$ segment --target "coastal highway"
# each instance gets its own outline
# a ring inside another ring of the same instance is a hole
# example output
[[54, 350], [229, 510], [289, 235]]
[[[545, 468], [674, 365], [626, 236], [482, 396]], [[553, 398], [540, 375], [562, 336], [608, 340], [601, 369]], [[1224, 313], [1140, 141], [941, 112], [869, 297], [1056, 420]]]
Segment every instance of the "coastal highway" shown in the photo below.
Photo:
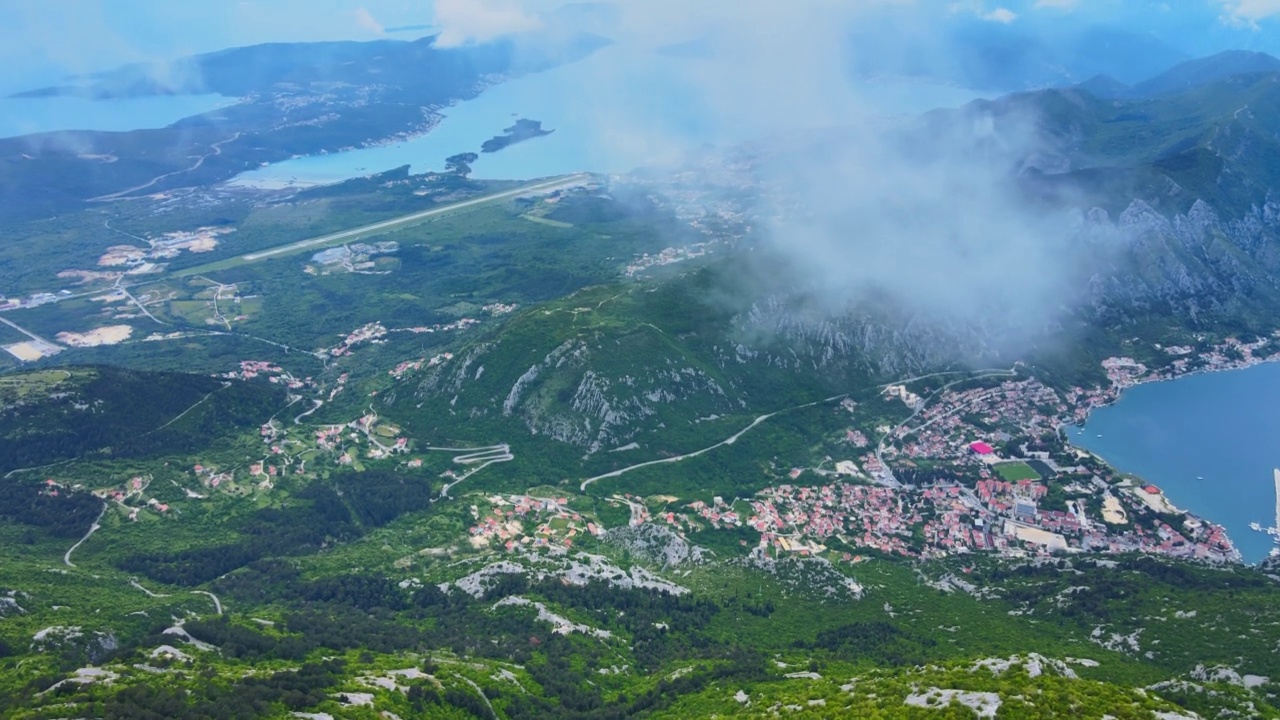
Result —
[[[546, 193], [580, 184], [591, 176], [585, 174], [577, 174], [526, 185], [517, 188], [395, 218], [339, 232], [295, 242], [269, 249], [244, 254], [236, 258], [242, 262], [253, 262], [310, 248], [329, 245], [342, 241], [402, 228], [438, 216], [490, 202], [504, 200], [532, 193]], [[180, 276], [200, 273], [203, 268], [190, 268], [179, 272]]]

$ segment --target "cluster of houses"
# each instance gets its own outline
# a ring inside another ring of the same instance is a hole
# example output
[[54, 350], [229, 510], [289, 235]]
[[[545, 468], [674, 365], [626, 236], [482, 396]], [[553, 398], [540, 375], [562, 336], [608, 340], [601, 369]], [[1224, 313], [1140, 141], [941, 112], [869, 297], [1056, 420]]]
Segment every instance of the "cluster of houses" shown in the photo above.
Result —
[[1273, 347], [1271, 340], [1280, 337], [1280, 331], [1275, 331], [1270, 338], [1263, 337], [1247, 343], [1234, 338], [1229, 338], [1197, 354], [1195, 348], [1187, 345], [1170, 346], [1154, 345], [1156, 349], [1175, 359], [1163, 368], [1153, 369], [1133, 358], [1120, 356], [1107, 358], [1102, 363], [1110, 383], [1108, 387], [1095, 389], [1073, 388], [1067, 398], [1074, 408], [1072, 419], [1077, 422], [1084, 421], [1090, 409], [1113, 402], [1124, 389], [1140, 383], [1171, 379], [1192, 371], [1203, 370], [1211, 371], [1237, 369], [1280, 359], [1280, 351], [1268, 353]]
[[1029, 434], [1038, 434], [1055, 430], [1060, 416], [1068, 411], [1068, 406], [1055, 391], [1034, 379], [1007, 381], [994, 388], [974, 388], [961, 391], [944, 391], [937, 402], [922, 410], [913, 426], [900, 428], [892, 438], [897, 443], [886, 447], [885, 456], [936, 460], [941, 459], [964, 462], [973, 460], [972, 439], [986, 435], [1005, 441], [1011, 436], [1005, 432], [985, 433], [967, 423], [965, 417], [976, 416], [991, 426], [1014, 428]]
[[506, 304], [498, 302], [484, 305], [481, 310], [495, 317], [508, 314], [515, 311], [518, 307], [518, 304]]
[[396, 379], [401, 379], [407, 372], [420, 370], [424, 367], [435, 367], [453, 358], [453, 353], [445, 352], [436, 355], [429, 359], [421, 358], [414, 360], [401, 362], [394, 368], [388, 371], [389, 375]]
[[[575, 538], [585, 533], [597, 536], [602, 535], [605, 529], [595, 522], [583, 518], [580, 513], [569, 508], [567, 498], [541, 498], [525, 495], [493, 495], [485, 498], [490, 508], [483, 513], [477, 505], [470, 506], [471, 512], [477, 523], [468, 530], [472, 547], [487, 547], [496, 542], [508, 551], [520, 547], [571, 547]], [[534, 528], [531, 532], [525, 529], [530, 525]]]
[[239, 369], [220, 374], [219, 377], [230, 379], [245, 380], [264, 377], [270, 382], [276, 384], [282, 384], [291, 389], [299, 389], [316, 386], [315, 382], [312, 377], [298, 378], [274, 363], [266, 361], [244, 360], [239, 363]]
[[376, 344], [384, 342], [388, 331], [381, 323], [376, 321], [360, 327], [343, 337], [342, 341], [336, 346], [328, 350], [329, 354], [336, 357], [350, 354], [352, 347], [366, 342]]
[[668, 247], [655, 254], [645, 253], [628, 264], [624, 269], [624, 275], [631, 277], [650, 268], [672, 264], [703, 256], [709, 253], [711, 243], [705, 242], [700, 242], [681, 247]]

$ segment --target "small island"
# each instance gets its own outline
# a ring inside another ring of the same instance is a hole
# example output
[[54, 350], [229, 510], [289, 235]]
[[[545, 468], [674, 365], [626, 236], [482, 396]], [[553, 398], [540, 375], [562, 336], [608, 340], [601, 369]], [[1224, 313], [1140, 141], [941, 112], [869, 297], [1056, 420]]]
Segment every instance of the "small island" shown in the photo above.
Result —
[[502, 135], [496, 136], [484, 142], [481, 147], [481, 151], [485, 153], [496, 152], [513, 144], [534, 138], [551, 134], [555, 130], [544, 130], [540, 121], [531, 120], [522, 118], [517, 120], [511, 127], [505, 128]]

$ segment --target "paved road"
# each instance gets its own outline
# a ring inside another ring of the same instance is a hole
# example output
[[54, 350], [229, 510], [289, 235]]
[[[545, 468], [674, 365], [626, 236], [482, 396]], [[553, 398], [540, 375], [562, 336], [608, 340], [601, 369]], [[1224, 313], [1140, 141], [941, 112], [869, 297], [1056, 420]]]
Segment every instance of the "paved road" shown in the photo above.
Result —
[[514, 460], [514, 456], [510, 451], [509, 445], [505, 444], [492, 446], [471, 448], [429, 447], [421, 448], [426, 451], [440, 451], [461, 453], [452, 459], [454, 463], [477, 466], [464, 473], [452, 482], [444, 485], [441, 491], [441, 497], [447, 498], [450, 489], [491, 464]]
[[713, 445], [686, 454], [655, 460], [640, 463], [607, 473], [583, 480], [580, 486], [580, 491], [585, 492], [587, 487], [599, 480], [619, 476], [637, 469], [650, 466], [677, 462], [690, 458], [699, 456], [717, 448], [734, 444], [741, 436], [760, 424], [781, 413], [814, 406], [846, 397], [846, 393], [762, 415], [756, 418], [748, 425], [731, 436]]
[[9, 326], [37, 342], [46, 344], [55, 347], [62, 347], [49, 341], [27, 330], [7, 319], [0, 317], [0, 323], [3, 323]]
[[108, 508], [108, 504], [104, 501], [99, 515], [92, 524], [88, 531], [81, 539], [68, 549], [64, 555], [64, 563], [69, 567], [76, 567], [71, 561], [71, 556], [73, 552], [101, 527], [100, 522]]
[[308, 239], [266, 250], [250, 253], [240, 256], [242, 260], [250, 262], [340, 240], [416, 222], [421, 220], [496, 200], [508, 199], [533, 192], [545, 192], [580, 183], [588, 177], [585, 173], [533, 184], [498, 193], [375, 223], [368, 225], [319, 237]]
[[[876, 459], [884, 469], [884, 477], [891, 481], [887, 484], [893, 488], [901, 485], [882, 458], [885, 445], [885, 441], [907, 425], [928, 406], [929, 402], [951, 387], [958, 384], [972, 380], [998, 376], [1009, 377], [1016, 376], [1016, 363], [1013, 369], [990, 369], [971, 371], [956, 371], [930, 374], [906, 379], [895, 383], [890, 383], [880, 387], [885, 387], [896, 384], [906, 384], [932, 377], [964, 373], [977, 373], [945, 384], [922, 401], [908, 417], [880, 438], [875, 453]], [[924, 427], [933, 422], [932, 420], [919, 427]]]
[[116, 192], [90, 198], [89, 202], [109, 201], [143, 190], [156, 184], [167, 178], [186, 173], [199, 169], [209, 157], [221, 155], [223, 145], [233, 141], [242, 136], [243, 132], [237, 132], [231, 137], [211, 144], [211, 151], [202, 156], [190, 167], [163, 174], [154, 178], [146, 183]]

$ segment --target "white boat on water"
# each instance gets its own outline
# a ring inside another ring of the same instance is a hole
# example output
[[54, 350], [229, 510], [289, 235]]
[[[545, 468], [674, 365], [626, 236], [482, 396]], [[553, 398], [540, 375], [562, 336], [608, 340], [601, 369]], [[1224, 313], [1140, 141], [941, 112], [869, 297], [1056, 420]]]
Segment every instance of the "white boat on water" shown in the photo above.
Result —
[[1259, 532], [1263, 532], [1263, 529], [1259, 522], [1254, 521], [1249, 523], [1249, 529]]

